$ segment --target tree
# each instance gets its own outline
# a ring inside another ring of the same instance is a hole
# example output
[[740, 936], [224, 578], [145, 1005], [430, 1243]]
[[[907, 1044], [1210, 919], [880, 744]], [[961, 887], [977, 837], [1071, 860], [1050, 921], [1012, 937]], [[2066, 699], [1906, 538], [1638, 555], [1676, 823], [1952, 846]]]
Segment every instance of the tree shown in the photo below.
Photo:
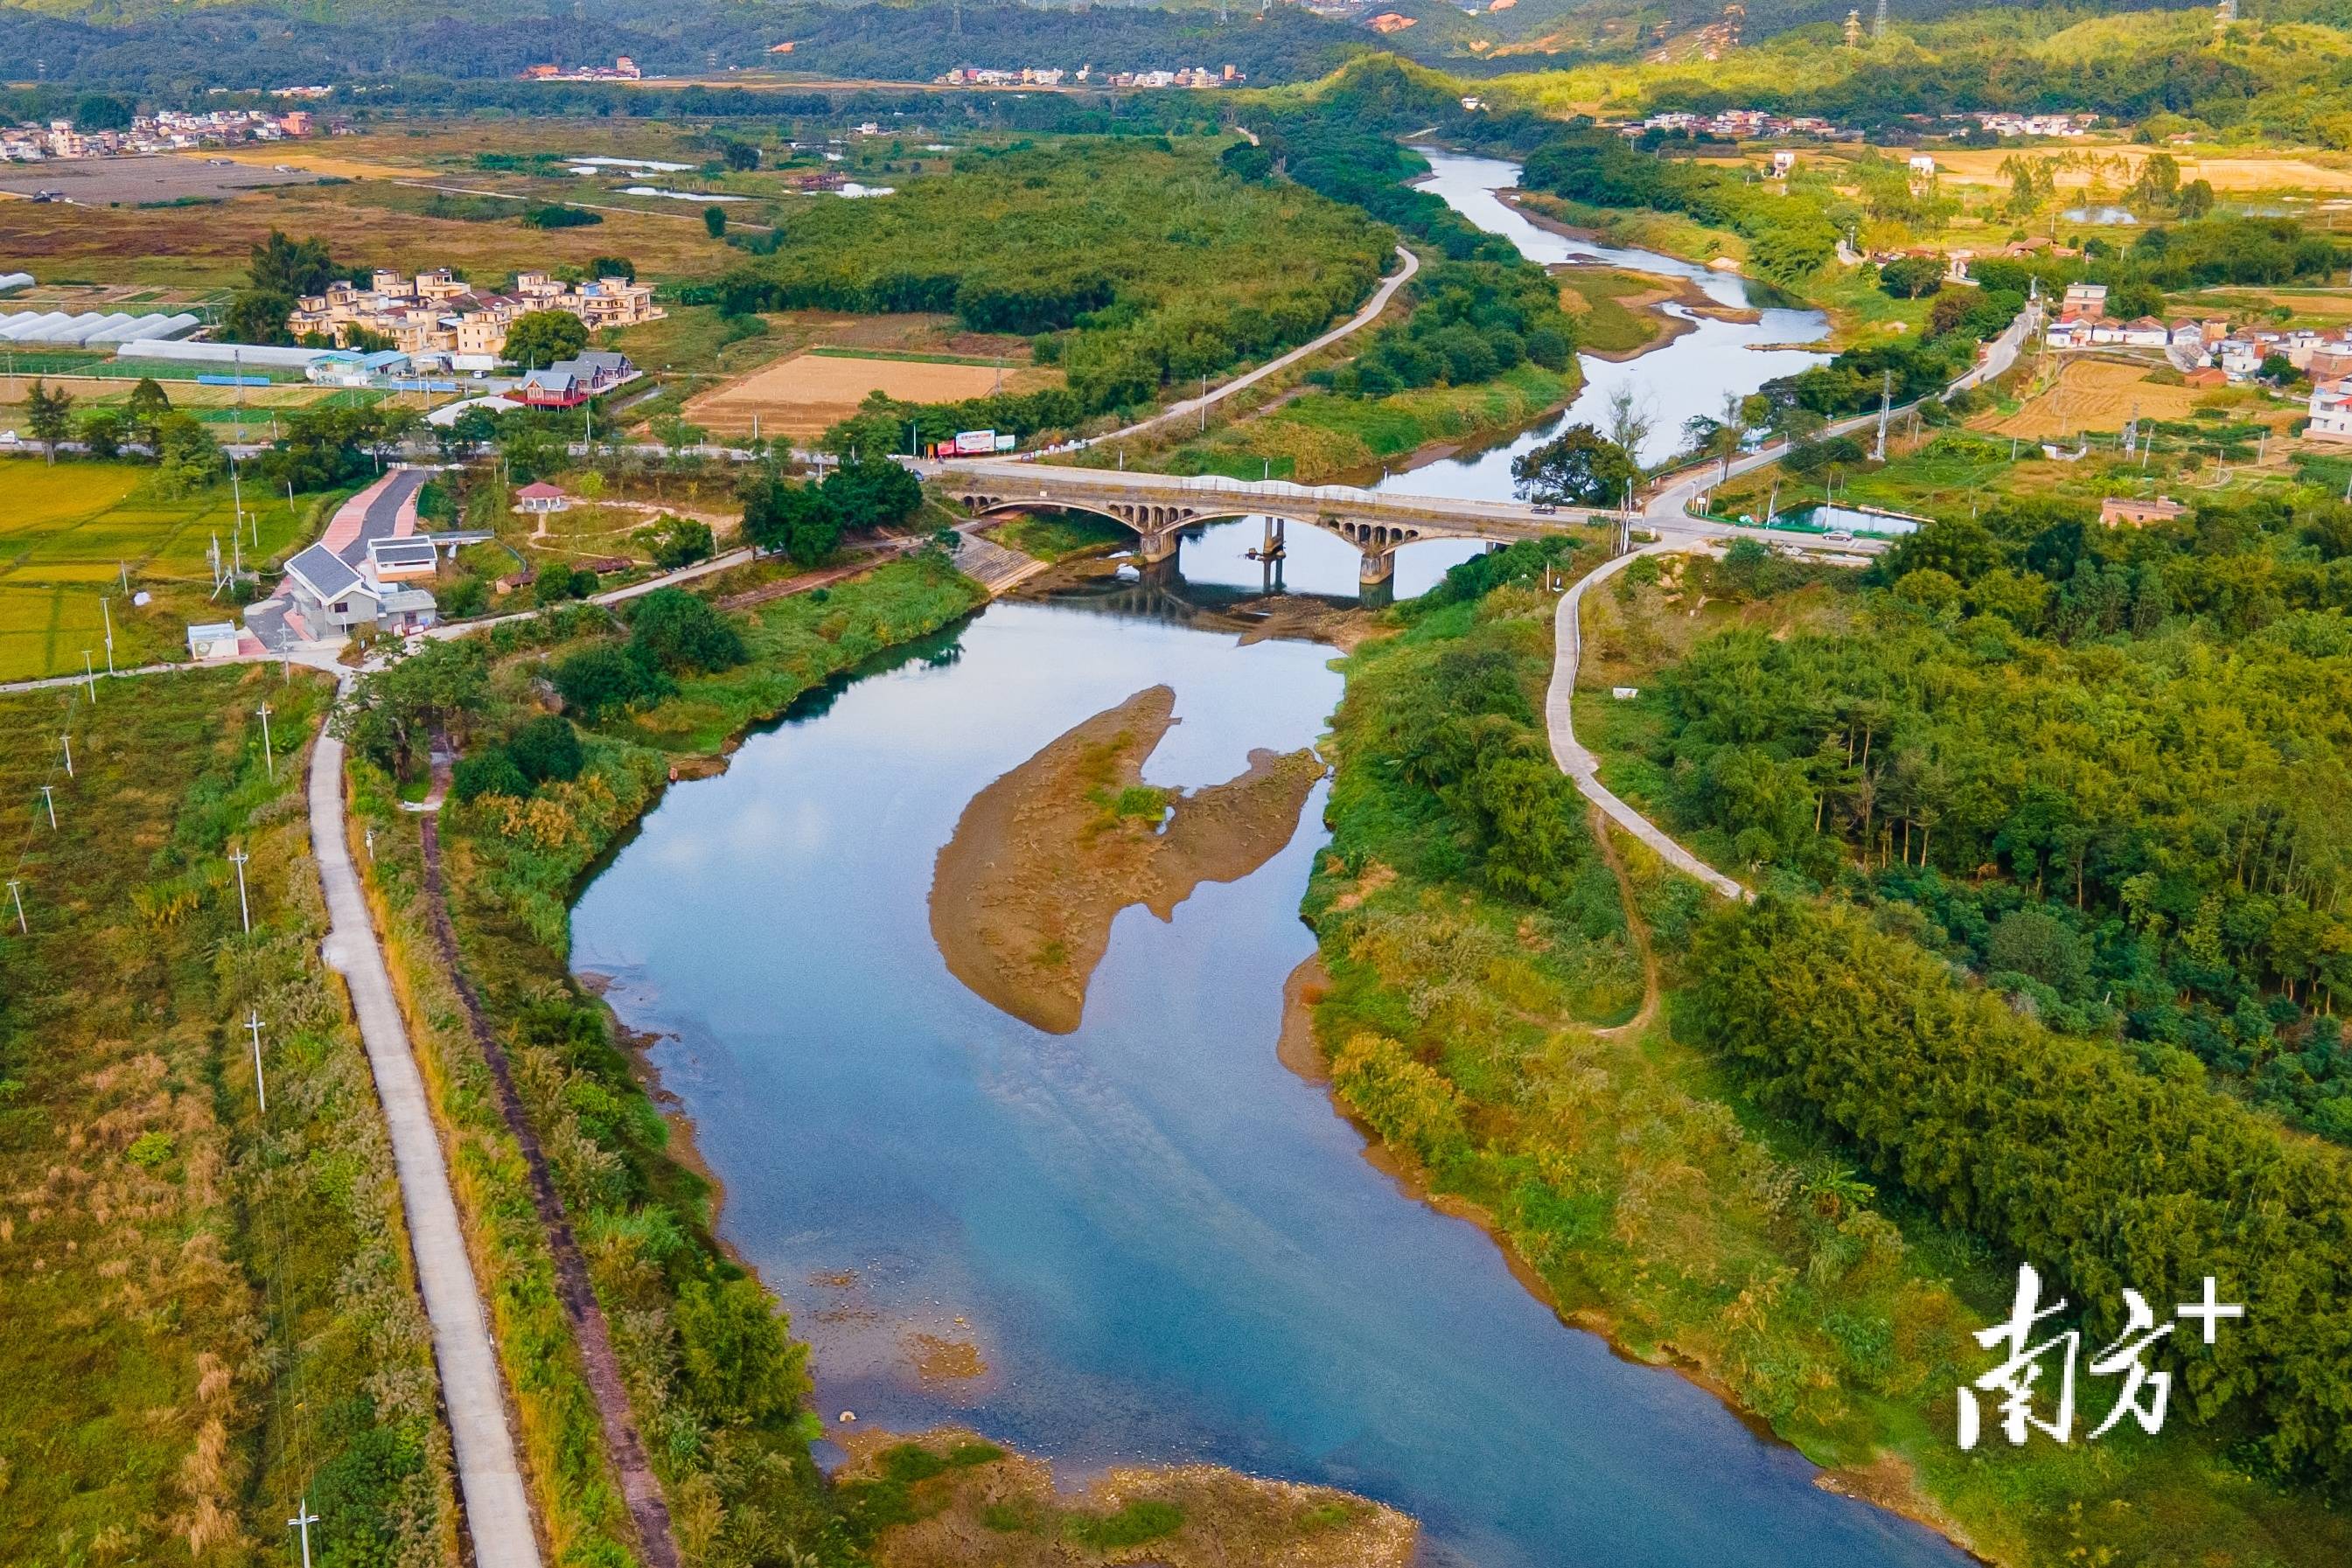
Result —
[[172, 411], [173, 405], [164, 389], [152, 377], [142, 377], [126, 402], [124, 412], [130, 435], [152, 453], [160, 448], [160, 421]]
[[76, 129], [83, 132], [128, 130], [131, 125], [134, 116], [134, 105], [123, 98], [99, 92], [89, 92], [81, 95], [75, 102], [72, 118]]
[[321, 293], [334, 278], [335, 267], [325, 240], [314, 237], [296, 240], [273, 227], [266, 240], [252, 248], [248, 271], [249, 286], [255, 291], [294, 298]]
[[2200, 178], [2189, 182], [2180, 187], [2175, 198], [2175, 208], [2182, 218], [2194, 220], [2205, 217], [2212, 211], [2216, 201], [2215, 192], [2209, 180]]
[[1540, 504], [1603, 507], [1622, 503], [1628, 486], [1640, 478], [1640, 467], [1621, 445], [1601, 435], [1590, 424], [1577, 424], [1515, 460], [1512, 470], [1517, 495]]
[[1934, 256], [1904, 256], [1885, 263], [1880, 269], [1880, 284], [1885, 292], [1898, 298], [1916, 299], [1937, 291], [1946, 273], [1946, 264]]
[[757, 146], [731, 138], [721, 138], [719, 148], [723, 163], [728, 170], [737, 172], [755, 170], [759, 166], [761, 155]]
[[124, 444], [125, 423], [118, 410], [96, 409], [84, 415], [80, 428], [80, 438], [87, 455], [94, 459], [113, 460], [121, 455]]
[[432, 642], [417, 652], [400, 656], [380, 670], [362, 676], [334, 716], [334, 732], [371, 762], [398, 777], [425, 754], [432, 732], [444, 729], [462, 742], [467, 727], [488, 705], [489, 695], [488, 649], [480, 639]]
[[647, 549], [655, 565], [664, 570], [674, 570], [712, 556], [716, 543], [709, 526], [696, 519], [665, 516], [654, 525], [637, 531], [634, 538]]
[[706, 229], [710, 237], [716, 239], [724, 236], [728, 225], [728, 215], [725, 208], [718, 204], [711, 204], [703, 209], [702, 217]]
[[772, 476], [753, 481], [744, 489], [744, 534], [757, 549], [781, 551], [798, 565], [814, 565], [828, 557], [838, 545], [843, 528], [832, 499], [820, 488]]
[[294, 304], [293, 298], [284, 293], [248, 287], [235, 294], [223, 314], [222, 331], [231, 342], [264, 346], [282, 346], [291, 343], [287, 323]]
[[628, 257], [616, 256], [601, 256], [592, 259], [589, 267], [590, 274], [597, 278], [614, 277], [634, 281], [637, 275], [634, 264]]
[[157, 424], [157, 489], [167, 496], [185, 496], [212, 483], [223, 470], [226, 458], [205, 425], [185, 412], [175, 411], [164, 414]]
[[589, 337], [587, 326], [579, 317], [562, 310], [540, 310], [523, 313], [509, 328], [502, 352], [505, 359], [525, 370], [542, 369], [558, 361], [574, 357], [587, 347]]
[[54, 463], [57, 446], [68, 436], [71, 429], [71, 411], [74, 400], [70, 393], [47, 390], [43, 380], [37, 378], [26, 394], [28, 423], [36, 437], [43, 443], [48, 461]]
[[907, 468], [889, 458], [869, 454], [845, 461], [823, 479], [822, 487], [845, 530], [860, 531], [901, 524], [913, 516], [922, 504], [921, 482]]
[[1607, 401], [1606, 433], [1609, 441], [1637, 460], [1642, 446], [1655, 424], [1654, 405], [1638, 395], [1633, 383], [1622, 383], [1612, 392]]
[[709, 601], [678, 587], [659, 589], [639, 600], [631, 616], [631, 653], [652, 667], [671, 674], [714, 671], [740, 664], [749, 656], [740, 635]]
[[755, 1280], [740, 1277], [724, 1281], [689, 1281], [679, 1291], [675, 1316], [678, 1333], [680, 1363], [693, 1402], [708, 1420], [717, 1426], [755, 1426], [792, 1415], [809, 1391], [804, 1346], [793, 1343]]

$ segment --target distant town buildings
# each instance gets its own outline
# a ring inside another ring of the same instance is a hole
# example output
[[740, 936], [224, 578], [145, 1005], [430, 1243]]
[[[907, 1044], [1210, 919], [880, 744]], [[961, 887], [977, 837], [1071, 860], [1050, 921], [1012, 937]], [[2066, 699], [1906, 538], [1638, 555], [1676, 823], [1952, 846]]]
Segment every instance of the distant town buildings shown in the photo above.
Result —
[[317, 131], [314, 115], [309, 110], [218, 110], [199, 113], [170, 110], [135, 118], [129, 129], [84, 131], [67, 119], [0, 127], [0, 160], [21, 162], [156, 153], [310, 137]]
[[526, 68], [520, 74], [522, 79], [539, 81], [635, 81], [642, 78], [642, 73], [631, 57], [618, 56], [612, 66], [580, 66], [566, 68], [555, 63], [536, 64]]
[[1072, 70], [1057, 67], [983, 68], [961, 66], [934, 79], [941, 85], [974, 87], [1030, 87], [1056, 88], [1066, 84], [1107, 86], [1117, 89], [1205, 89], [1235, 86], [1246, 81], [1246, 76], [1230, 62], [1213, 73], [1206, 68], [1195, 67], [1129, 72], [1097, 73], [1090, 63]]
[[2083, 112], [2029, 115], [2003, 112], [1979, 112], [1968, 117], [1983, 129], [2001, 136], [2048, 138], [2078, 138], [2087, 134], [2091, 127], [2100, 117], [2096, 113]]
[[350, 347], [354, 329], [384, 339], [418, 366], [436, 360], [456, 370], [488, 370], [496, 364], [513, 320], [531, 311], [558, 310], [579, 317], [591, 329], [625, 327], [664, 318], [650, 285], [614, 277], [572, 285], [535, 270], [518, 274], [511, 292], [485, 291], [458, 279], [446, 268], [405, 277], [387, 269], [375, 272], [365, 287], [352, 281], [335, 281], [322, 294], [302, 298], [289, 319], [289, 329], [298, 336], [322, 335], [340, 347]]
[[1741, 108], [1707, 115], [1681, 111], [1662, 112], [1620, 129], [1622, 134], [1633, 137], [1648, 130], [1679, 131], [1740, 141], [1765, 140], [1782, 137], [1799, 137], [1824, 141], [1859, 141], [1862, 133], [1839, 127], [1822, 117], [1808, 115], [1785, 116], [1759, 110]]

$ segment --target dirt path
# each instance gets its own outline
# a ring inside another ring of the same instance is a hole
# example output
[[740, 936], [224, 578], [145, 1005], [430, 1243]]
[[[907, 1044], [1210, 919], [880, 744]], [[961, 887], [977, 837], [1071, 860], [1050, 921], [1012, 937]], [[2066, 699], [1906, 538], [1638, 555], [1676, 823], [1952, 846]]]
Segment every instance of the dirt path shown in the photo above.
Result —
[[1589, 805], [1589, 822], [1602, 857], [1617, 883], [1627, 925], [1642, 963], [1644, 985], [1643, 999], [1634, 1017], [1623, 1023], [1592, 1031], [1604, 1039], [1638, 1034], [1652, 1023], [1659, 1011], [1662, 991], [1659, 967], [1646, 925], [1640, 913], [1633, 888], [1610, 831], [1609, 821], [1597, 804]]
[[[499, 1106], [524, 1155], [535, 1208], [555, 1262], [558, 1292], [582, 1354], [586, 1381], [594, 1398], [607, 1451], [650, 1568], [681, 1568], [667, 1504], [638, 1434], [605, 1317], [596, 1297], [542, 1148], [516, 1087], [513, 1067], [461, 964], [445, 888], [436, 818], [427, 814], [421, 822], [425, 887], [436, 944], [467, 1015], [469, 1030], [492, 1072]], [[484, 1555], [483, 1568], [504, 1560]]]

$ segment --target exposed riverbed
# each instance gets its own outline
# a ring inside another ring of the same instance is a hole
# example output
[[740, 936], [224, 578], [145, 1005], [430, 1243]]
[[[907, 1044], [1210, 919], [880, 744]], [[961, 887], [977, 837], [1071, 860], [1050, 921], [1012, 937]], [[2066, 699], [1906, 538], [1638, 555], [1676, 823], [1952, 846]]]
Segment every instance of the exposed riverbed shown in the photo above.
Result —
[[[1286, 978], [1316, 946], [1296, 912], [1321, 832], [1322, 784], [1256, 870], [1192, 887], [1163, 921], [1139, 904], [1118, 911], [1070, 1033], [1026, 1024], [959, 982], [929, 929], [935, 863], [978, 797], [1090, 719], [1165, 685], [1175, 720], [1139, 763], [1144, 785], [1202, 790], [1314, 744], [1340, 693], [1330, 648], [1196, 624], [1194, 606], [1258, 589], [1272, 569], [1242, 558], [1257, 528], [1233, 524], [1186, 544], [1180, 571], [1101, 580], [1047, 603], [998, 603], [964, 626], [803, 703], [781, 725], [748, 738], [724, 775], [676, 787], [579, 902], [573, 952], [630, 1027], [660, 1036], [649, 1053], [729, 1194], [720, 1230], [782, 1297], [814, 1348], [821, 1411], [908, 1431], [956, 1423], [1080, 1473], [1118, 1464], [1208, 1462], [1361, 1492], [1420, 1519], [1426, 1561], [1492, 1568], [1717, 1564], [1958, 1564], [1966, 1559], [1918, 1526], [1814, 1486], [1814, 1469], [1674, 1372], [1624, 1362], [1528, 1293], [1484, 1231], [1419, 1203], [1374, 1165], [1321, 1087], [1278, 1061]], [[1352, 591], [1354, 550], [1295, 524], [1281, 568], [1293, 589]], [[1714, 327], [1801, 340], [1805, 325], [1708, 322], [1624, 371], [1672, 367]], [[1416, 591], [1475, 544], [1408, 549], [1397, 591]], [[1391, 482], [1434, 493], [1433, 476], [1489, 472], [1474, 461]]]

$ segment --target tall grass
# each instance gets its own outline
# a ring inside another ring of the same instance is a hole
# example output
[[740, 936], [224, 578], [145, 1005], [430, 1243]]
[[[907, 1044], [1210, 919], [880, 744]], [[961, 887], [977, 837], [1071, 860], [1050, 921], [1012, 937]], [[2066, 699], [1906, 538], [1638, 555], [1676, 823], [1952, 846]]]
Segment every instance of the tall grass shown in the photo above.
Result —
[[[326, 925], [302, 813], [300, 777], [326, 687], [249, 670], [192, 673], [102, 685], [99, 702], [52, 691], [0, 697], [0, 853], [23, 885], [29, 934], [19, 934], [9, 905], [0, 954], [0, 1559], [12, 1563], [186, 1562], [213, 1565], [277, 1559], [294, 1503], [308, 1497], [328, 1562], [456, 1563], [456, 1513], [429, 1338], [414, 1287], [395, 1176], [363, 1054], [317, 953]], [[261, 1019], [269, 1113], [257, 1113], [247, 1017]], [[243, 931], [228, 850], [242, 848], [254, 926]], [[255, 708], [268, 699], [278, 755], [274, 779], [261, 757]], [[32, 814], [43, 782], [55, 791], [60, 829]], [[58, 734], [71, 732], [75, 771], [65, 776]]]

